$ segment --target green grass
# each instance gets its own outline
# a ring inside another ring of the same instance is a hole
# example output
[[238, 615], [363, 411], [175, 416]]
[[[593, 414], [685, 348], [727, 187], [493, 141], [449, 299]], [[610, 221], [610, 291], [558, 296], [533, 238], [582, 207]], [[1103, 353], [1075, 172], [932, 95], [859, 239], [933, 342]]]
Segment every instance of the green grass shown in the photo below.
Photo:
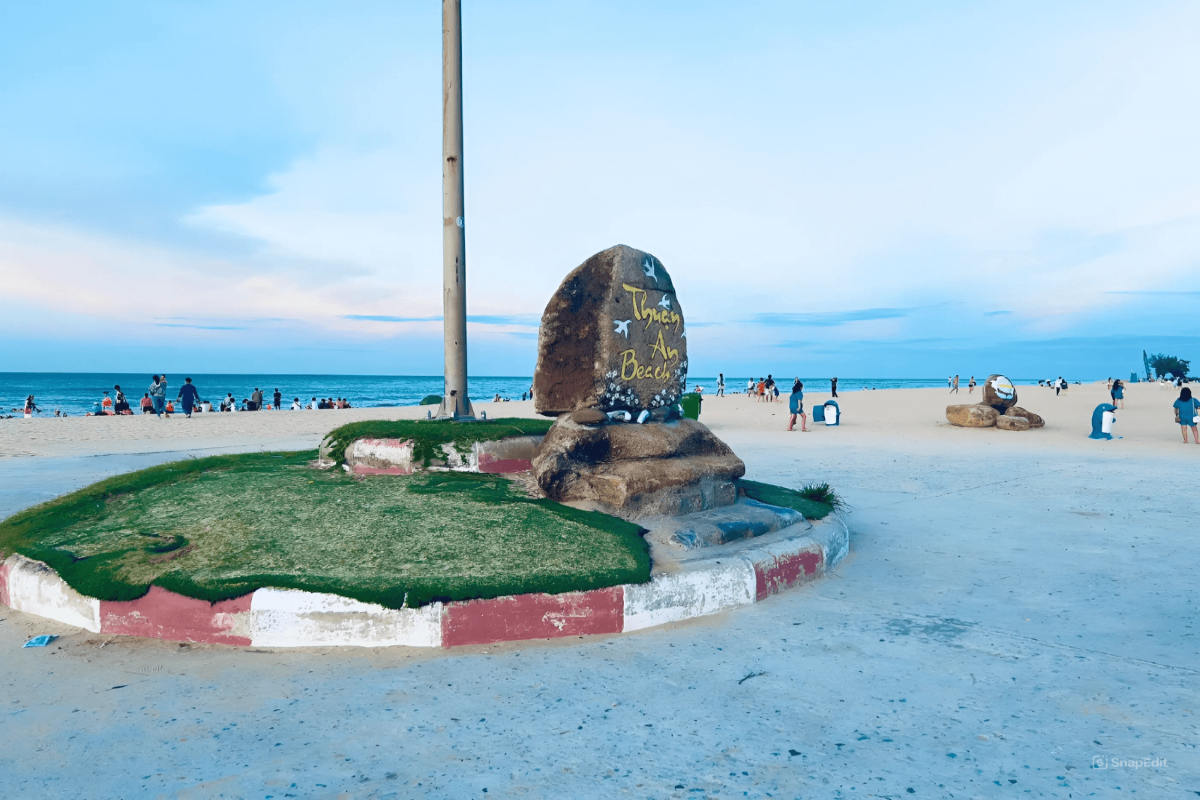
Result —
[[774, 485], [739, 478], [738, 485], [744, 494], [751, 499], [764, 503], [793, 509], [801, 513], [806, 519], [815, 520], [823, 519], [835, 510], [844, 507], [844, 501], [826, 484], [808, 484], [799, 491]]
[[[144, 595], [152, 583], [184, 595], [212, 601], [236, 597], [266, 586], [333, 593], [394, 608], [420, 606], [436, 600], [483, 598], [530, 592], [555, 593], [648, 581], [650, 565], [647, 547], [637, 526], [603, 514], [575, 510], [550, 501], [528, 499], [501, 476], [439, 472], [358, 480], [339, 470], [311, 469], [312, 452], [218, 456], [168, 464], [109, 479], [0, 521], [0, 554], [16, 552], [51, 565], [77, 592], [104, 600], [130, 600]], [[504, 431], [500, 422], [493, 427], [463, 425], [463, 429]]]
[[431, 460], [445, 458], [440, 445], [450, 443], [462, 454], [467, 455], [475, 442], [496, 440], [523, 435], [544, 435], [555, 422], [551, 419], [502, 418], [484, 422], [460, 423], [445, 421], [373, 420], [351, 423], [340, 427], [328, 434], [327, 439], [335, 443], [329, 455], [337, 464], [344, 463], [346, 446], [358, 438], [391, 438], [414, 441], [414, 462], [428, 466]]

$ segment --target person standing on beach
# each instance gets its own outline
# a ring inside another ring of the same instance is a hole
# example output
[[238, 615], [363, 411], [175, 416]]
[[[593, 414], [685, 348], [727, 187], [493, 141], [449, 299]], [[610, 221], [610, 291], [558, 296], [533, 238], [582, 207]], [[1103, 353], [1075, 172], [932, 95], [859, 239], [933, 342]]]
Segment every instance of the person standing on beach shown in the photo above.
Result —
[[1110, 393], [1112, 400], [1112, 404], [1116, 407], [1122, 409], [1124, 408], [1123, 401], [1123, 382], [1119, 379], [1112, 382]]
[[34, 399], [34, 395], [30, 394], [26, 399], [23, 409], [23, 414], [24, 418], [32, 418], [33, 413], [41, 411], [36, 405]]
[[1060, 376], [1054, 381], [1054, 385], [1056, 396], [1059, 395], [1063, 387], [1064, 379]]
[[838, 378], [834, 376], [831, 380], [831, 392], [832, 398], [838, 398], [837, 387]]
[[766, 395], [766, 402], [773, 402], [776, 393], [775, 390], [775, 383], [771, 374], [768, 374], [767, 378], [764, 384]]
[[955, 375], [952, 379], [950, 393], [958, 393], [959, 389], [959, 376]]
[[192, 414], [193, 407], [198, 399], [198, 392], [193, 384], [191, 378], [187, 377], [177, 396], [180, 399], [183, 411], [186, 417], [190, 419]]
[[281, 410], [282, 395], [279, 389], [275, 388], [273, 395], [273, 410]]
[[723, 373], [719, 373], [717, 385], [717, 390], [715, 396], [723, 396], [725, 388], [725, 383]]
[[164, 376], [160, 379], [160, 375], [154, 375], [152, 384], [148, 388], [148, 394], [151, 400], [155, 414], [161, 419], [165, 411], [165, 397], [167, 384]]
[[1190, 387], [1182, 387], [1179, 398], [1173, 403], [1181, 429], [1184, 443], [1188, 443], [1188, 432], [1189, 426], [1196, 444], [1200, 444], [1200, 431], [1198, 427], [1197, 410], [1200, 406], [1200, 401], [1192, 397], [1192, 393]]
[[798, 415], [801, 421], [801, 432], [808, 432], [806, 425], [807, 417], [804, 410], [803, 397], [803, 384], [799, 379], [795, 379], [791, 394], [789, 398], [789, 410], [791, 414], [787, 431], [792, 431]]
[[257, 386], [251, 394], [250, 403], [250, 410], [261, 410], [263, 397], [262, 391]]
[[130, 407], [120, 385], [115, 385], [114, 390], [116, 393], [115, 397], [114, 412], [117, 414], [122, 414], [130, 411]]

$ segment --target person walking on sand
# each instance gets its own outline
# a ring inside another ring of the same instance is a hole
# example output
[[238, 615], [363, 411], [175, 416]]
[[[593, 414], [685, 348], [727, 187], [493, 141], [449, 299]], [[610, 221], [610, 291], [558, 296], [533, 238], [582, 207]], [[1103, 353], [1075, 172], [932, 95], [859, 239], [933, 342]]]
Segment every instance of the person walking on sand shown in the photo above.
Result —
[[273, 410], [280, 410], [282, 401], [282, 395], [279, 389], [275, 388], [273, 395]]
[[193, 384], [191, 378], [187, 377], [177, 396], [180, 399], [183, 412], [187, 418], [191, 418], [193, 409], [199, 397], [198, 392]]
[[1190, 387], [1182, 387], [1179, 398], [1173, 403], [1176, 413], [1177, 420], [1180, 425], [1184, 443], [1188, 443], [1188, 430], [1190, 427], [1195, 444], [1200, 444], [1200, 432], [1198, 426], [1197, 409], [1200, 409], [1200, 401], [1192, 397], [1192, 393]]
[[164, 376], [154, 375], [152, 384], [148, 388], [148, 394], [151, 400], [155, 414], [161, 419], [165, 411], [165, 399], [167, 383]]
[[1057, 397], [1059, 395], [1063, 387], [1064, 381], [1060, 375], [1054, 382], [1054, 386], [1056, 395]]
[[723, 373], [719, 373], [717, 385], [717, 390], [715, 396], [723, 396], [725, 388], [725, 383]]
[[23, 409], [23, 414], [24, 418], [32, 418], [33, 413], [40, 412], [40, 408], [37, 407], [34, 400], [34, 395], [30, 394], [26, 399]]
[[968, 393], [972, 395], [974, 388], [976, 388], [976, 381], [972, 375], [969, 380], [968, 389]]
[[831, 392], [832, 398], [838, 398], [837, 387], [838, 378], [834, 376], [831, 380]]
[[1113, 405], [1118, 408], [1124, 409], [1123, 400], [1123, 393], [1124, 387], [1123, 382], [1119, 379], [1112, 382], [1110, 393]]
[[789, 398], [789, 403], [790, 419], [787, 431], [792, 431], [798, 415], [801, 421], [801, 432], [808, 432], [806, 425], [807, 416], [804, 410], [803, 397], [803, 383], [797, 378], [793, 385], [791, 394]]
[[955, 375], [952, 379], [950, 393], [958, 393], [959, 389], [959, 376]]

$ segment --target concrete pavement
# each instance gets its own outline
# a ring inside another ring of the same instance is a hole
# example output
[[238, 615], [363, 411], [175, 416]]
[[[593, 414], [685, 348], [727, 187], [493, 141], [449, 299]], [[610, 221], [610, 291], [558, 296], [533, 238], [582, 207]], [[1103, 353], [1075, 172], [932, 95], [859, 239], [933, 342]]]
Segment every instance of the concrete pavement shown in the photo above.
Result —
[[[1128, 457], [1117, 448], [1024, 453], [1014, 448], [835, 445], [827, 438], [781, 445], [773, 433], [721, 433], [748, 463], [751, 478], [791, 483], [818, 477], [840, 489], [851, 503], [852, 553], [830, 579], [722, 615], [630, 635], [428, 652], [398, 648], [356, 651], [264, 651], [104, 638], [0, 608], [0, 774], [13, 797], [464, 797], [468, 796], [641, 797], [1196, 797], [1200, 790], [1200, 669], [1195, 582], [1200, 556], [1194, 533], [1200, 499], [1190, 450], [1160, 457]], [[52, 479], [71, 489], [91, 465], [58, 463]], [[37, 632], [65, 634], [47, 649], [18, 649]], [[4, 488], [13, 469], [31, 458], [0, 461]], [[0, 489], [5, 514], [16, 502]]]

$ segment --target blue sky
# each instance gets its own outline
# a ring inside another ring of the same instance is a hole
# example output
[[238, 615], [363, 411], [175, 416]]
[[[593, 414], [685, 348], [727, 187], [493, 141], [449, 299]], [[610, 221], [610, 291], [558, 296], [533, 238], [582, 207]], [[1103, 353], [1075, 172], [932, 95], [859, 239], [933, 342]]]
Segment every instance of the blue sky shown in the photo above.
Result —
[[[1200, 6], [1185, 2], [931, 3], [467, 2], [464, 6], [465, 157], [471, 373], [531, 374], [535, 357], [537, 318], [562, 276], [597, 250], [622, 242], [655, 253], [672, 272], [688, 320], [692, 374], [767, 372], [902, 377], [979, 373], [1109, 375], [1137, 369], [1143, 347], [1200, 360], [1193, 306], [1200, 297], [1200, 116], [1193, 83], [1200, 70]], [[6, 370], [440, 373], [440, 3], [406, 3], [4, 4], [0, 9], [0, 305]]]

